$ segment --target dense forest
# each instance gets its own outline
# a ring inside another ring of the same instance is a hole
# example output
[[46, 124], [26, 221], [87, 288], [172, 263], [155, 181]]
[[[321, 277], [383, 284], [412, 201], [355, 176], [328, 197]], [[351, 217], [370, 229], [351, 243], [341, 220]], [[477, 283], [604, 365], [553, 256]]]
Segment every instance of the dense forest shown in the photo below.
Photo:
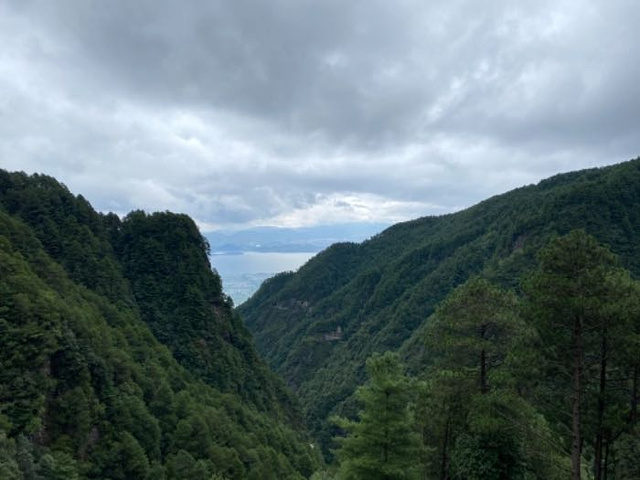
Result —
[[[524, 280], [545, 263], [537, 256], [555, 238], [580, 228], [618, 257], [618, 262], [634, 276], [640, 274], [640, 159], [613, 166], [564, 174], [490, 199], [459, 213], [437, 217], [428, 217], [394, 226], [362, 244], [336, 244], [311, 260], [296, 273], [284, 273], [266, 281], [256, 295], [238, 308], [255, 337], [259, 351], [299, 394], [315, 435], [319, 438], [327, 458], [332, 459], [335, 447], [333, 438], [346, 430], [329, 420], [336, 415], [354, 420], [363, 404], [357, 387], [367, 381], [366, 363], [372, 355], [397, 350], [411, 377], [421, 379], [442, 396], [415, 403], [415, 409], [425, 409], [430, 401], [452, 409], [451, 399], [478, 401], [478, 405], [465, 404], [448, 424], [447, 415], [428, 411], [424, 417], [444, 424], [423, 426], [423, 435], [431, 435], [434, 442], [425, 442], [431, 455], [440, 455], [440, 471], [427, 478], [476, 478], [455, 471], [450, 449], [455, 444], [454, 432], [467, 432], [458, 443], [467, 442], [468, 462], [478, 437], [469, 436], [472, 428], [483, 429], [483, 424], [500, 423], [496, 417], [469, 419], [469, 412], [507, 408], [490, 402], [500, 400], [503, 390], [476, 398], [466, 390], [443, 383], [434, 387], [435, 378], [425, 373], [432, 370], [454, 377], [478, 368], [480, 364], [450, 371], [444, 365], [465, 365], [456, 355], [464, 355], [464, 347], [473, 352], [473, 339], [463, 340], [433, 332], [447, 305], [477, 277], [487, 282], [486, 289], [505, 289], [499, 302], [507, 312], [526, 311], [510, 321], [515, 332], [500, 331], [510, 339], [498, 344], [506, 350], [509, 342], [559, 342], [553, 351], [570, 355], [571, 349], [561, 341], [572, 332], [534, 324], [550, 313], [540, 304], [535, 315], [533, 296], [545, 296]], [[535, 449], [543, 452], [542, 446], [556, 445], [554, 452], [570, 462], [573, 448], [590, 457], [593, 471], [594, 456], [608, 456], [611, 469], [616, 448], [599, 434], [597, 441], [590, 422], [590, 431], [571, 443], [571, 414], [558, 403], [574, 394], [566, 391], [576, 373], [558, 366], [567, 360], [563, 357], [552, 361], [550, 354], [540, 355], [540, 349], [524, 347], [515, 353], [505, 350], [484, 364], [488, 377], [491, 361], [502, 365], [509, 359], [522, 364], [516, 368], [535, 367], [556, 368], [556, 378], [547, 371], [513, 373], [499, 368], [500, 381], [510, 386], [506, 392], [529, 390], [531, 396], [519, 394], [503, 401], [523, 402], [521, 408], [530, 415], [528, 424], [539, 418], [541, 430], [530, 435], [550, 438]], [[603, 381], [615, 383], [620, 391], [617, 421], [635, 419], [637, 374], [630, 365], [608, 369]], [[471, 329], [480, 328], [479, 316], [457, 309], [455, 315]], [[600, 352], [588, 350], [589, 363], [577, 377], [593, 374]], [[626, 333], [631, 342], [626, 351], [640, 357], [638, 341], [631, 329]], [[518, 381], [555, 378], [556, 384], [521, 386]], [[614, 432], [617, 448], [635, 436], [625, 437], [620, 428]], [[559, 463], [553, 467], [565, 472], [557, 478], [568, 478], [573, 465]], [[494, 476], [487, 474], [477, 478], [518, 478], [514, 470]], [[537, 475], [524, 467], [523, 478], [552, 478], [550, 473]], [[580, 421], [593, 422], [593, 404]], [[583, 394], [579, 403], [592, 402], [593, 397]], [[591, 381], [586, 383], [591, 393], [599, 387]], [[437, 470], [435, 457], [424, 463]], [[594, 322], [588, 329], [590, 336], [598, 324]], [[558, 334], [558, 338], [544, 338], [549, 332]], [[440, 359], [435, 353], [444, 346]], [[530, 457], [529, 465], [539, 464]], [[522, 466], [522, 458], [513, 461]]]
[[640, 281], [640, 159], [611, 167], [565, 174], [492, 198], [460, 213], [397, 224], [362, 244], [334, 244], [295, 273], [283, 273], [265, 282], [253, 298], [235, 310], [208, 258], [209, 245], [188, 215], [133, 211], [123, 218], [98, 212], [50, 176], [0, 172], [0, 479], [84, 479], [397, 479], [484, 480], [523, 479], [640, 479]]
[[75, 196], [51, 177], [0, 171], [0, 462], [0, 479], [117, 479], [308, 478], [322, 461], [306, 433], [297, 400], [257, 355], [250, 335], [222, 291], [220, 279], [209, 267], [207, 245], [190, 218], [178, 214], [133, 212], [124, 218], [96, 213], [83, 197]]
[[401, 479], [435, 478], [470, 479], [640, 479], [640, 426], [638, 422], [638, 377], [640, 368], [640, 282], [632, 279], [613, 254], [580, 229], [551, 241], [539, 254], [537, 268], [522, 280], [522, 296], [475, 276], [446, 296], [429, 319], [423, 339], [425, 347], [422, 370], [415, 378], [406, 377], [398, 354], [375, 355], [366, 362], [370, 381], [355, 394], [364, 408], [356, 421], [340, 418], [333, 420], [348, 436], [339, 439], [340, 479]]

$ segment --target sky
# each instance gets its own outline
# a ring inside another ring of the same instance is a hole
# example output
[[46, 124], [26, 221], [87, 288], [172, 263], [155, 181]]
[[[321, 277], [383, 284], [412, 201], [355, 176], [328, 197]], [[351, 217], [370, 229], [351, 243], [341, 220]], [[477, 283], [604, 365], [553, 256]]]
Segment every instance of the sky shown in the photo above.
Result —
[[204, 230], [268, 225], [293, 227], [352, 222], [394, 222], [455, 211], [492, 196], [564, 171], [617, 163], [640, 156], [640, 3], [636, 0], [521, 0], [515, 1], [439, 0], [135, 0], [0, 0], [0, 168], [52, 175], [88, 199], [96, 209], [124, 214], [133, 209], [188, 212]]

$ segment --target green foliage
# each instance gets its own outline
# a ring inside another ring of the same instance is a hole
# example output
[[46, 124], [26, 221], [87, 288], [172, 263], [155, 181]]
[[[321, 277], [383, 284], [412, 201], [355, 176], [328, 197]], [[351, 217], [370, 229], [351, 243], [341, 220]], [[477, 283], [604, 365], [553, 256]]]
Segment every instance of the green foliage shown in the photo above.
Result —
[[423, 381], [421, 385], [417, 411], [425, 445], [424, 466], [427, 477], [471, 479], [526, 478], [532, 474], [539, 478], [563, 478], [560, 455], [548, 445], [553, 443], [549, 427], [524, 396], [529, 378], [536, 369], [523, 367], [520, 357], [530, 358], [531, 340], [536, 337], [520, 316], [520, 303], [515, 295], [479, 278], [474, 278], [454, 290], [438, 307], [430, 319], [426, 330]]
[[[617, 457], [618, 452], [628, 452], [636, 419], [638, 344], [633, 340], [638, 329], [640, 286], [620, 267], [611, 253], [581, 230], [554, 239], [541, 251], [539, 268], [525, 281], [526, 308], [522, 309], [514, 294], [500, 289], [481, 279], [472, 279], [452, 292], [439, 306], [429, 320], [425, 333], [424, 369], [417, 411], [425, 445], [424, 470], [428, 477], [471, 479], [534, 478], [556, 479], [584, 477], [590, 469], [598, 479], [629, 465]], [[520, 318], [520, 311], [525, 312], [529, 325]]]
[[[148, 216], [140, 211], [122, 223], [115, 215], [97, 215], [81, 197], [75, 197], [49, 177], [0, 172], [0, 343], [0, 478], [66, 479], [269, 478], [301, 478], [310, 476], [321, 465], [301, 424], [295, 400], [259, 359], [244, 325], [220, 290], [220, 279], [210, 270], [206, 255], [206, 244], [189, 218], [168, 213]], [[163, 345], [153, 334], [158, 318], [163, 327], [176, 334]], [[146, 295], [142, 286], [147, 285], [153, 295]]]
[[336, 419], [338, 425], [348, 433], [347, 437], [339, 439], [341, 447], [338, 453], [340, 464], [339, 478], [347, 479], [396, 480], [419, 478], [415, 460], [419, 450], [419, 436], [414, 430], [414, 423], [409, 407], [411, 399], [411, 387], [403, 372], [404, 368], [397, 355], [388, 352], [383, 355], [373, 357], [367, 361], [367, 370], [370, 378], [369, 382], [358, 390], [357, 398], [364, 405], [357, 421], [353, 422], [343, 419]]
[[494, 435], [474, 435], [463, 434], [458, 437], [453, 454], [453, 478], [457, 478], [469, 480], [498, 480], [508, 478], [521, 478], [517, 470], [518, 466], [513, 454], [517, 447], [509, 437], [501, 437]]
[[618, 460], [615, 467], [615, 478], [640, 478], [640, 428], [636, 427], [635, 429], [623, 435], [618, 442]]
[[8, 480], [22, 480], [22, 475], [15, 457], [16, 456], [15, 441], [7, 437], [6, 432], [0, 430], [0, 478]]
[[282, 408], [281, 401], [291, 404], [296, 402], [282, 384], [263, 364], [254, 348], [251, 337], [241, 320], [233, 311], [230, 299], [223, 295], [220, 277], [211, 268], [207, 255], [209, 247], [193, 221], [187, 216], [167, 212], [148, 215], [140, 210], [129, 214], [111, 233], [125, 275], [129, 280], [142, 317], [159, 340], [170, 348], [175, 358], [184, 366], [208, 383], [223, 391], [241, 394], [244, 400], [257, 408], [279, 416], [289, 416], [293, 422], [300, 422], [296, 408]]
[[[623, 430], [624, 417], [629, 418], [624, 404], [629, 400], [611, 389], [611, 372], [635, 370], [636, 361], [627, 356], [628, 348], [637, 352], [637, 344], [631, 347], [628, 341], [629, 334], [637, 330], [637, 316], [639, 312], [640, 288], [619, 265], [614, 255], [583, 231], [578, 230], [553, 240], [539, 255], [541, 265], [525, 284], [532, 323], [538, 328], [548, 365], [545, 375], [547, 400], [554, 408], [545, 410], [548, 415], [564, 425], [571, 439], [572, 478], [578, 478], [582, 470], [583, 448], [593, 449], [595, 477], [600, 480], [608, 468], [604, 456], [604, 448], [614, 448], [614, 431], [618, 436]], [[629, 383], [621, 374], [619, 381]]]
[[[238, 309], [255, 337], [257, 347], [268, 362], [299, 394], [315, 433], [321, 440], [327, 454], [331, 435], [327, 420], [333, 414], [354, 414], [353, 392], [365, 381], [364, 361], [375, 352], [400, 349], [410, 372], [417, 373], [423, 368], [425, 328], [436, 306], [457, 286], [478, 274], [504, 287], [519, 289], [521, 277], [536, 267], [536, 252], [555, 235], [582, 228], [619, 255], [623, 265], [637, 276], [640, 271], [640, 158], [616, 166], [562, 175], [491, 198], [468, 209], [450, 215], [423, 218], [395, 225], [363, 244], [343, 244], [332, 246], [312, 259], [295, 274], [282, 275], [265, 283], [261, 289]], [[326, 342], [324, 335], [335, 331], [339, 325], [342, 331], [341, 340]]]
[[39, 474], [43, 480], [77, 480], [79, 477], [77, 466], [77, 462], [68, 454], [64, 452], [56, 451], [51, 454], [46, 452], [40, 459], [38, 470]]
[[314, 473], [310, 478], [310, 480], [335, 480], [336, 477], [331, 473], [323, 470], [324, 471], [319, 471]]
[[474, 384], [478, 392], [487, 393], [490, 388], [489, 379], [495, 368], [503, 365], [516, 337], [524, 331], [526, 327], [518, 316], [519, 302], [514, 294], [503, 290], [480, 278], [474, 278], [454, 290], [438, 307], [430, 320], [426, 340], [426, 354], [432, 357], [437, 369], [455, 372], [460, 378], [465, 377]]
[[46, 253], [63, 267], [67, 273], [75, 282], [92, 289], [115, 302], [129, 303], [131, 299], [127, 284], [122, 277], [122, 270], [113, 254], [113, 248], [106, 236], [106, 229], [101, 215], [94, 211], [89, 204], [81, 195], [73, 196], [66, 187], [50, 177], [36, 174], [29, 176], [21, 172], [13, 173], [0, 171], [0, 203], [6, 212], [31, 227], [31, 232], [37, 237]]

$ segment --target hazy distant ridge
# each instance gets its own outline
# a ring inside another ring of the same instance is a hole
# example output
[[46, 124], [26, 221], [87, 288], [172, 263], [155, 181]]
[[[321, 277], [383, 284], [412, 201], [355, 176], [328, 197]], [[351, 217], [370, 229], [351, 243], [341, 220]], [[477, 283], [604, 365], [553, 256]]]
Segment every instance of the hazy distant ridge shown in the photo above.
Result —
[[360, 242], [369, 238], [386, 228], [388, 224], [378, 223], [355, 223], [351, 224], [322, 225], [310, 227], [292, 228], [270, 227], [257, 227], [249, 229], [235, 231], [227, 230], [219, 230], [207, 233], [205, 235], [211, 246], [212, 253], [224, 254], [250, 251], [259, 252], [318, 252], [335, 243], [347, 241], [354, 242]]

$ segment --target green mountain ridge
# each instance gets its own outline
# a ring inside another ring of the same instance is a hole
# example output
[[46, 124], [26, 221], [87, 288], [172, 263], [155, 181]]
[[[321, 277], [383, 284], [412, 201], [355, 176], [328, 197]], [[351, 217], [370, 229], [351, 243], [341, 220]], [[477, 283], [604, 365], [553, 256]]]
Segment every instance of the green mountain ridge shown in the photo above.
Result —
[[124, 219], [95, 212], [83, 197], [73, 195], [52, 177], [0, 171], [0, 361], [0, 478], [68, 479], [79, 478], [121, 479], [306, 478], [317, 469], [320, 460], [307, 435], [296, 399], [259, 358], [247, 329], [222, 291], [220, 281], [207, 261], [207, 244], [190, 218], [179, 214], [133, 212]]
[[400, 349], [413, 372], [420, 368], [423, 348], [423, 329], [434, 308], [452, 289], [478, 274], [503, 286], [518, 287], [522, 274], [534, 268], [536, 252], [552, 237], [579, 228], [586, 230], [620, 257], [624, 266], [637, 276], [640, 272], [640, 158], [618, 165], [564, 174], [491, 198], [463, 211], [439, 217], [427, 217], [395, 225], [362, 244], [336, 244], [314, 257], [296, 273], [281, 274], [265, 282], [259, 291], [238, 309], [252, 332], [259, 350], [267, 361], [297, 391], [306, 410], [308, 419], [327, 451], [332, 433], [327, 420], [334, 413], [351, 416], [355, 413], [354, 390], [365, 380], [364, 363], [373, 353]]

